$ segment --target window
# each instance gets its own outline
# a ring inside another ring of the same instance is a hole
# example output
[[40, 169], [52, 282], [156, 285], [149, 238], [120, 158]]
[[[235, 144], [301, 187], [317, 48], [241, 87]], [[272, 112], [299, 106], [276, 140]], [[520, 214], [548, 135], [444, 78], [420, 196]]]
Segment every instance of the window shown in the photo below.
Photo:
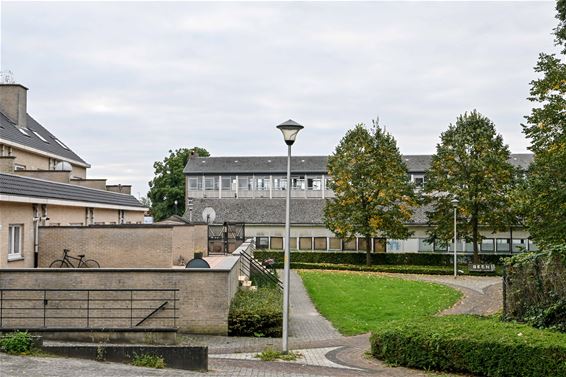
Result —
[[222, 179], [222, 190], [231, 190], [235, 191], [236, 189], [236, 177], [224, 176], [220, 179]]
[[384, 238], [374, 238], [374, 252], [377, 253], [385, 253], [386, 251], [386, 239]]
[[341, 239], [336, 237], [333, 237], [329, 238], [329, 250], [342, 250]]
[[[366, 251], [366, 247], [367, 243], [365, 238], [360, 238], [362, 237], [358, 238], [358, 247], [360, 251]], [[371, 245], [370, 246], [371, 248]]]
[[251, 179], [249, 178], [251, 177], [238, 177], [238, 184], [239, 190], [252, 190], [252, 186], [253, 184]]
[[312, 250], [312, 237], [300, 237], [299, 240], [299, 249], [302, 250]]
[[287, 187], [287, 182], [286, 178], [278, 177], [274, 177], [273, 180], [273, 189], [276, 190], [285, 190]]
[[282, 250], [283, 248], [283, 237], [271, 237], [271, 249], [276, 250]]
[[23, 128], [17, 127], [20, 132], [24, 135], [28, 137], [30, 137], [28, 130]]
[[528, 247], [529, 251], [538, 251], [538, 247], [537, 246], [533, 241], [529, 239], [528, 242]]
[[189, 190], [202, 190], [202, 177], [190, 177], [188, 180], [189, 186]]
[[289, 244], [290, 242], [290, 250], [297, 250], [297, 238], [295, 237], [290, 237]]
[[10, 224], [9, 227], [9, 236], [8, 255], [8, 259], [21, 258], [22, 252], [22, 234], [23, 224]]
[[[448, 250], [448, 242], [439, 240], [435, 240], [434, 243], [434, 251], [437, 252], [447, 252]], [[460, 248], [461, 248], [461, 246], [457, 246]]]
[[269, 190], [269, 177], [256, 177], [256, 189], [260, 191], [267, 190]]
[[322, 189], [322, 181], [321, 177], [316, 177], [310, 178], [310, 176], [307, 180], [307, 189], [309, 190], [313, 190], [318, 191]]
[[485, 253], [492, 253], [495, 251], [494, 240], [495, 239], [483, 239], [481, 242], [481, 251]]
[[525, 241], [527, 240], [523, 239], [516, 239], [514, 238], [512, 242], [512, 252], [516, 253], [523, 252], [527, 250], [527, 245]]
[[327, 177], [326, 180], [325, 184], [325, 188], [326, 190], [330, 190], [333, 183], [333, 182], [332, 178]]
[[41, 140], [46, 143], [49, 143], [42, 135], [37, 132], [32, 130], [33, 133]]
[[205, 190], [218, 190], [218, 178], [216, 177], [205, 177], [204, 180], [204, 184]]
[[294, 190], [304, 190], [305, 188], [304, 176], [294, 176], [296, 177], [291, 177], [291, 188]]
[[355, 238], [353, 239], [348, 241], [344, 240], [343, 243], [343, 250], [352, 251], [358, 250], [356, 248], [356, 240]]
[[426, 238], [419, 238], [418, 241], [418, 251], [421, 252], [432, 252], [433, 250], [433, 243], [431, 243], [427, 242]]
[[59, 140], [55, 138], [54, 137], [54, 141], [58, 144], [63, 148], [68, 150], [69, 148]]
[[18, 171], [22, 170], [26, 170], [26, 166], [24, 165], [18, 164], [14, 164], [14, 170]]
[[496, 249], [498, 253], [505, 252], [509, 252], [510, 250], [510, 240], [508, 239], [502, 239], [498, 238], [497, 240], [496, 238]]
[[424, 174], [412, 174], [411, 177], [412, 182], [418, 187], [423, 187], [424, 185], [425, 179]]
[[314, 240], [314, 249], [317, 250], [327, 250], [327, 238], [325, 237], [315, 237]]
[[256, 237], [256, 248], [259, 249], [268, 249], [269, 247], [269, 237]]

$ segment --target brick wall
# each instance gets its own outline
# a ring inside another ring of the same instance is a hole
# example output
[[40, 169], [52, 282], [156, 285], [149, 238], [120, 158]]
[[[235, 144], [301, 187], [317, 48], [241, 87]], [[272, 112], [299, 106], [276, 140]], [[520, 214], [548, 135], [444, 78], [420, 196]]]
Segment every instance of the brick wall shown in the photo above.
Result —
[[39, 267], [48, 267], [53, 261], [62, 257], [64, 249], [71, 249], [71, 255], [85, 254], [87, 259], [96, 259], [103, 268], [167, 268], [175, 265], [181, 255], [185, 261], [192, 259], [195, 251], [206, 250], [207, 230], [206, 225], [124, 225], [118, 226], [60, 227], [40, 227], [39, 234]]
[[[129, 269], [90, 269], [84, 270], [62, 269], [10, 269], [0, 270], [0, 285], [4, 288], [79, 289], [135, 289], [178, 288], [176, 305], [178, 318], [175, 323], [181, 332], [226, 335], [228, 328], [228, 314], [231, 300], [238, 287], [239, 257], [228, 256], [225, 270], [189, 270], [180, 268], [135, 270]], [[42, 327], [43, 319], [24, 319], [31, 314], [43, 316], [43, 299], [32, 295], [43, 296], [43, 292], [4, 292], [5, 297], [27, 297], [31, 299], [26, 307], [37, 307], [37, 313], [31, 311], [21, 312], [18, 318], [7, 319], [8, 313], [12, 315], [17, 312], [7, 309], [16, 301], [4, 301], [3, 327]], [[96, 292], [91, 297], [102, 301], [90, 302], [90, 308], [108, 305], [121, 308], [114, 311], [104, 312], [106, 316], [129, 317], [120, 319], [100, 320], [91, 319], [90, 327], [103, 326], [109, 328], [130, 327], [128, 300], [114, 304], [107, 299], [123, 297], [125, 293], [112, 293]], [[62, 310], [53, 309], [65, 303], [57, 300], [65, 294], [65, 298], [84, 298], [85, 292], [60, 293], [47, 291], [47, 312], [51, 318], [46, 321], [47, 327], [86, 327], [85, 310], [79, 311], [65, 310], [66, 316], [82, 316], [84, 319], [60, 320], [52, 318]], [[163, 311], [156, 317], [145, 322], [141, 327], [150, 327], [171, 326], [171, 320], [162, 317], [171, 316], [171, 312]], [[137, 301], [135, 307], [145, 307], [145, 309], [134, 309], [134, 317], [143, 317], [151, 312], [151, 308], [159, 306], [161, 300], [156, 303], [148, 301]], [[171, 303], [166, 308], [173, 308]]]

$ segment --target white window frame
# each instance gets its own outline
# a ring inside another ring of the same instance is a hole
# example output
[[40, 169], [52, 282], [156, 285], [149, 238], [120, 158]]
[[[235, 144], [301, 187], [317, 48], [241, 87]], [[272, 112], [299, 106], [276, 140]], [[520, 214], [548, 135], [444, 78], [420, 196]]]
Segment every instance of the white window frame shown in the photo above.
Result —
[[[8, 251], [8, 260], [18, 259], [22, 259], [23, 235], [23, 228], [24, 228], [23, 224], [9, 224]], [[17, 230], [18, 236], [15, 238], [16, 228]], [[16, 243], [15, 241], [19, 237], [16, 249]]]

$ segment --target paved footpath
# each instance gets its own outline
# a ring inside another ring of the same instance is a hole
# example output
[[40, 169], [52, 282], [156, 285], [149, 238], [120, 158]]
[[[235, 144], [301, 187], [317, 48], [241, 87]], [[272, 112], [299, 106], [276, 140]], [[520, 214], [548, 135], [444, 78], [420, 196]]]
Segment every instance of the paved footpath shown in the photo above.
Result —
[[[262, 362], [254, 356], [267, 348], [281, 349], [281, 339], [189, 335], [180, 337], [183, 344], [199, 345], [203, 344], [209, 346], [209, 371], [206, 376], [264, 377], [279, 376], [368, 376], [373, 375], [384, 376], [431, 376], [425, 372], [399, 367], [395, 368], [389, 367], [379, 361], [365, 355], [369, 348], [369, 334], [347, 337], [342, 336], [317, 312], [308, 296], [300, 278], [296, 273], [292, 271], [291, 278], [289, 348], [302, 354], [301, 358], [293, 362]], [[0, 377], [23, 376], [93, 377], [107, 376], [203, 376], [203, 373], [171, 369], [159, 370], [135, 367], [117, 363], [110, 363], [76, 359], [10, 356], [0, 353]], [[484, 314], [492, 311], [501, 303], [500, 292], [501, 278], [465, 277], [429, 276], [417, 275], [383, 274], [406, 279], [428, 281], [448, 285], [461, 290], [464, 294], [463, 299], [452, 308], [440, 314], [471, 313]]]

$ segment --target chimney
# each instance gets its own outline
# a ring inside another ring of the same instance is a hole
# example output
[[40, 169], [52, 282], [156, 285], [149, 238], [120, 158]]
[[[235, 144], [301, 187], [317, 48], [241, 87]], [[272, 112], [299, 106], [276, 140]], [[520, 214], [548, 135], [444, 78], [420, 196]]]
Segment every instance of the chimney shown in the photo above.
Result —
[[5, 115], [20, 128], [27, 128], [27, 88], [19, 84], [0, 84], [0, 111]]

